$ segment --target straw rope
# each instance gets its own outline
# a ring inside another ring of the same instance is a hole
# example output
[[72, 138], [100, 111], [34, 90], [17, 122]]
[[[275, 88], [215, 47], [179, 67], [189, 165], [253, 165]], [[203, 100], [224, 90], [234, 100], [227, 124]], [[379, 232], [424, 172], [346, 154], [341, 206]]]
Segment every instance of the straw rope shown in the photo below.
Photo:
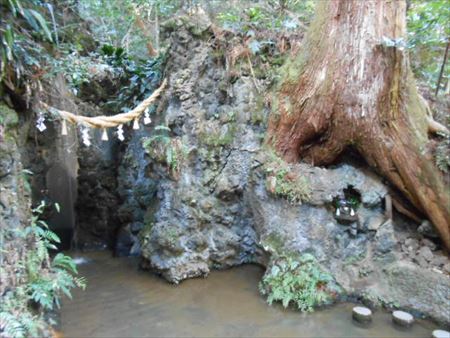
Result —
[[52, 107], [43, 102], [40, 102], [43, 107], [60, 115], [64, 119], [71, 123], [75, 124], [80, 123], [93, 128], [108, 128], [115, 127], [133, 120], [139, 117], [145, 110], [149, 106], [156, 100], [167, 85], [167, 81], [165, 79], [160, 87], [152, 93], [153, 94], [143, 101], [131, 111], [111, 116], [102, 116], [90, 117], [78, 115]]

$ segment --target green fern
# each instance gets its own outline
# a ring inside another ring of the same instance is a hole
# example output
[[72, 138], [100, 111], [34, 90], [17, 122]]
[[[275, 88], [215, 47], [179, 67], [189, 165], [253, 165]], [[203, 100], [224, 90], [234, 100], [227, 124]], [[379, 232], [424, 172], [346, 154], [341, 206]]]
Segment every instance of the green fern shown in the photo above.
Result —
[[25, 337], [26, 331], [25, 327], [24, 326], [21, 321], [18, 320], [15, 316], [8, 312], [0, 312], [0, 329], [5, 337]]
[[44, 211], [46, 205], [42, 202], [33, 212], [30, 225], [23, 229], [6, 230], [0, 229], [4, 231], [8, 231], [16, 237], [21, 239], [26, 245], [23, 256], [14, 266], [16, 277], [21, 283], [11, 286], [11, 290], [2, 296], [0, 311], [0, 337], [10, 337], [14, 338], [42, 336], [48, 324], [42, 315], [43, 311], [36, 313], [28, 306], [33, 302], [42, 310], [51, 310], [60, 306], [60, 299], [63, 294], [71, 299], [71, 290], [75, 287], [85, 288], [86, 282], [85, 278], [76, 277], [77, 272], [76, 265], [72, 258], [61, 253], [56, 254], [52, 259], [49, 253], [49, 249], [57, 249], [56, 244], [60, 243], [59, 237], [49, 229], [47, 224], [39, 219], [40, 214]]
[[294, 303], [300, 311], [311, 312], [315, 306], [319, 306], [327, 303], [332, 300], [335, 288], [332, 276], [321, 269], [313, 256], [309, 254], [305, 254], [296, 260], [291, 257], [279, 257], [272, 266], [266, 273], [259, 286], [260, 292], [267, 297], [267, 301], [271, 306], [274, 301], [280, 301], [285, 308]]
[[70, 256], [67, 256], [62, 253], [58, 253], [53, 259], [52, 263], [53, 267], [57, 268], [61, 268], [71, 272], [71, 273], [78, 274], [77, 270], [76, 265], [73, 260]]

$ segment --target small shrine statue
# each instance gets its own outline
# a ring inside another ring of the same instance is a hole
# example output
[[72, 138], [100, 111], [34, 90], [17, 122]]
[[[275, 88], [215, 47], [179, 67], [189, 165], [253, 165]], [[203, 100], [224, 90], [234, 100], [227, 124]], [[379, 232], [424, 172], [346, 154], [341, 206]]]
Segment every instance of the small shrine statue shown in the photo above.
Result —
[[341, 214], [346, 215], [355, 216], [355, 211], [352, 206], [351, 203], [344, 198], [340, 198], [337, 202], [336, 212], [336, 216], [341, 216]]

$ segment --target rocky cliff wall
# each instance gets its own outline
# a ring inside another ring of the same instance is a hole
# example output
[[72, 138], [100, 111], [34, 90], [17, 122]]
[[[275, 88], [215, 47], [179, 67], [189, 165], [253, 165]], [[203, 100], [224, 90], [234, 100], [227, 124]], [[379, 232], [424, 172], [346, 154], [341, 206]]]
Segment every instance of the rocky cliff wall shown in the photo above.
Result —
[[31, 191], [27, 181], [21, 156], [19, 149], [24, 145], [25, 135], [19, 131], [19, 114], [4, 104], [0, 102], [0, 115], [2, 118], [0, 125], [0, 245], [2, 252], [0, 255], [0, 296], [4, 295], [9, 287], [17, 284], [15, 268], [25, 254], [23, 247], [23, 240], [17, 233], [27, 225], [31, 215], [30, 211], [31, 203]]

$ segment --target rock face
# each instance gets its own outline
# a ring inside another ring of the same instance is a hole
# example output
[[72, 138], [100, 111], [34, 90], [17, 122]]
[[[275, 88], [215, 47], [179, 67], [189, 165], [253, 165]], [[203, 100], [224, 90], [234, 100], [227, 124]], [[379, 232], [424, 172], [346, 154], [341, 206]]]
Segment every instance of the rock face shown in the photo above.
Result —
[[0, 102], [0, 112], [2, 119], [0, 134], [0, 216], [1, 225], [0, 228], [4, 229], [8, 226], [12, 227], [17, 227], [28, 222], [31, 192], [24, 184], [23, 166], [19, 147], [24, 143], [24, 135], [19, 134], [18, 128], [19, 122], [19, 118], [16, 112], [4, 104]]
[[[76, 227], [75, 204], [77, 197], [78, 157], [77, 159], [78, 142], [76, 129], [69, 125], [67, 137], [61, 135], [61, 124], [58, 120], [50, 122], [47, 117], [46, 125], [47, 129], [43, 132], [38, 131], [35, 126], [35, 120], [28, 121], [21, 126], [21, 130], [28, 132], [28, 138], [21, 148], [24, 167], [33, 173], [30, 177], [30, 184], [33, 204], [37, 205], [44, 200], [48, 206], [58, 202], [61, 212], [53, 212], [42, 215], [51, 228], [61, 239], [61, 249], [70, 249]], [[44, 83], [46, 96], [43, 100], [52, 106], [65, 110], [77, 112], [78, 109], [73, 97], [65, 83], [64, 77], [61, 75]]]
[[116, 140], [111, 135], [111, 140], [103, 143], [100, 139], [101, 130], [92, 130], [92, 144], [89, 148], [80, 144], [77, 155], [79, 165], [78, 176], [78, 196], [76, 204], [77, 220], [77, 236], [76, 241], [79, 248], [86, 249], [96, 249], [114, 246], [117, 232], [119, 226], [118, 213], [120, 202], [117, 192], [117, 163], [118, 145]]
[[208, 41], [212, 34], [207, 25], [196, 28], [195, 37], [188, 24], [181, 24], [176, 34], [172, 35], [173, 41], [166, 70], [170, 85], [166, 93], [165, 121], [172, 131], [171, 138], [178, 141], [184, 150], [179, 160], [181, 168], [179, 176], [175, 178], [154, 159], [149, 166], [159, 181], [157, 196], [158, 206], [153, 220], [146, 222], [142, 235], [142, 255], [150, 266], [158, 271], [175, 284], [185, 278], [207, 275], [212, 268], [224, 268], [245, 263], [258, 261], [259, 257], [252, 215], [243, 197], [254, 156], [259, 146], [258, 127], [241, 128], [250, 120], [251, 112], [256, 109], [251, 79], [244, 77], [231, 84], [226, 81], [226, 73], [222, 63], [211, 53], [211, 47]]
[[23, 239], [16, 235], [16, 231], [26, 226], [31, 215], [30, 211], [31, 201], [31, 192], [25, 180], [21, 155], [19, 149], [23, 144], [25, 137], [18, 129], [19, 123], [19, 118], [17, 113], [2, 103], [0, 103], [0, 116], [2, 116], [2, 120], [0, 124], [0, 234], [0, 245], [3, 251], [0, 257], [1, 272], [0, 275], [0, 296], [4, 295], [6, 290], [17, 283], [16, 270], [16, 266], [22, 257], [24, 249]]
[[150, 164], [150, 161], [143, 150], [141, 141], [143, 136], [149, 134], [149, 128], [144, 126], [141, 130], [133, 131], [130, 138], [127, 142], [120, 161], [117, 180], [118, 184], [118, 192], [122, 202], [118, 210], [118, 218], [122, 226], [117, 237], [115, 252], [117, 256], [134, 255], [140, 254], [140, 243], [138, 239], [137, 234], [144, 228], [144, 224], [149, 223], [153, 216], [155, 199], [157, 191], [157, 184], [155, 178], [149, 177], [147, 168]]
[[[397, 216], [392, 220], [385, 215], [384, 200], [388, 191], [377, 176], [355, 164], [344, 163], [332, 168], [318, 168], [303, 164], [290, 164], [287, 171], [268, 172], [269, 151], [261, 146], [265, 128], [264, 123], [268, 110], [253, 83], [257, 81], [260, 89], [268, 86], [264, 80], [252, 79], [250, 72], [242, 68], [240, 76], [231, 78], [223, 57], [214, 50], [214, 34], [206, 22], [193, 27], [186, 21], [172, 23], [171, 43], [166, 70], [169, 82], [165, 95], [165, 103], [158, 108], [162, 113], [161, 119], [171, 130], [167, 144], [184, 150], [175, 164], [155, 155], [157, 146], [153, 143], [143, 166], [134, 175], [139, 176], [143, 170], [147, 178], [154, 180], [146, 189], [152, 193], [156, 188], [156, 198], [139, 206], [138, 222], [144, 222], [143, 229], [139, 234], [144, 265], [162, 274], [167, 280], [177, 283], [186, 278], [207, 275], [212, 268], [219, 269], [250, 262], [271, 266], [270, 256], [293, 256], [308, 253], [313, 255], [343, 289], [341, 296], [357, 297], [370, 303], [412, 309], [448, 323], [448, 308], [449, 298], [450, 278], [441, 271], [448, 260], [442, 252], [422, 240], [416, 229]], [[291, 177], [301, 178], [309, 192], [304, 194], [304, 204], [292, 203], [295, 197], [276, 182]], [[350, 191], [355, 212], [348, 223], [336, 217], [336, 198], [348, 197]], [[420, 255], [428, 265], [422, 267], [412, 259]], [[279, 197], [287, 193], [287, 198]]]

